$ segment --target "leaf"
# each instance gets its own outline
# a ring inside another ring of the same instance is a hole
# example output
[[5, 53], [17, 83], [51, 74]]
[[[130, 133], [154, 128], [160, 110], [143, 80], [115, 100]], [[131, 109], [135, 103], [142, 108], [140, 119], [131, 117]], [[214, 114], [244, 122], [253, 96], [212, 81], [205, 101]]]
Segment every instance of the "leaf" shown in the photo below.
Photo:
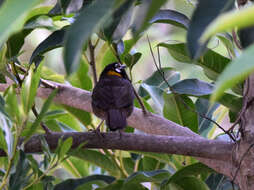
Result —
[[206, 183], [199, 179], [195, 177], [189, 176], [188, 177], [184, 177], [180, 180], [177, 181], [173, 184], [176, 184], [183, 189], [194, 190], [209, 190], [208, 185], [207, 187]]
[[132, 151], [132, 152], [144, 155], [145, 156], [153, 158], [161, 162], [167, 163], [167, 165], [170, 161], [170, 155], [166, 154], [157, 153], [145, 152], [140, 152]]
[[253, 10], [254, 12], [254, 7], [252, 4], [252, 6], [242, 9], [238, 10], [234, 10], [224, 14], [220, 16], [209, 25], [208, 26], [200, 38], [200, 41], [203, 42], [214, 35], [219, 32], [228, 31], [233, 29], [236, 27], [239, 29], [249, 26], [252, 26], [254, 23], [254, 17]]
[[63, 83], [65, 82], [64, 75], [57, 74], [57, 73], [49, 68], [50, 67], [43, 66], [42, 69], [41, 74], [41, 78], [46, 80], [55, 81], [53, 82]]
[[[95, 190], [115, 190], [119, 189], [120, 190], [121, 189], [122, 190], [123, 185], [124, 181], [123, 179], [118, 179], [120, 180], [116, 180], [112, 183], [105, 187], [98, 188]], [[134, 188], [135, 190], [139, 190], [140, 189]]]
[[40, 112], [35, 120], [31, 126], [28, 130], [25, 135], [26, 139], [26, 140], [30, 138], [31, 134], [32, 136], [33, 134], [37, 129], [37, 128], [41, 122], [44, 116], [49, 108], [51, 103], [52, 103], [53, 99], [55, 96], [57, 92], [57, 89], [53, 90], [52, 92], [46, 100], [42, 107]]
[[25, 114], [29, 114], [28, 113], [32, 107], [34, 103], [34, 101], [36, 94], [38, 86], [39, 86], [40, 78], [41, 67], [39, 67], [36, 72], [34, 72], [33, 68], [29, 68], [31, 69], [28, 71], [28, 76], [27, 76], [22, 84], [21, 91], [22, 102], [23, 108]]
[[159, 183], [161, 182], [170, 176], [169, 172], [166, 170], [155, 170], [153, 171], [142, 171], [136, 172], [129, 176], [124, 182], [123, 189], [127, 189], [131, 187], [131, 185], [139, 184], [145, 182], [154, 182]]
[[164, 103], [163, 112], [164, 117], [183, 126], [186, 126], [196, 133], [198, 132], [198, 117], [196, 113], [195, 112], [196, 109], [194, 104], [191, 99], [187, 96], [183, 95], [177, 95], [164, 93], [163, 96], [165, 104]]
[[[198, 99], [195, 104], [196, 104], [197, 112], [201, 114], [206, 116], [207, 117], [212, 119], [213, 114], [215, 110], [219, 107], [219, 103], [218, 105], [217, 103], [211, 106], [210, 107], [209, 100], [202, 98], [198, 98]], [[198, 114], [199, 130], [199, 134], [203, 135], [202, 136], [206, 137], [208, 133], [210, 130], [212, 122], [204, 118], [199, 115]]]
[[142, 1], [137, 10], [137, 15], [136, 13], [132, 26], [133, 24], [133, 28], [132, 29], [134, 33], [136, 38], [138, 37], [140, 33], [144, 31], [148, 26], [149, 21], [150, 21], [158, 11], [163, 4], [166, 3], [166, 0], [144, 0], [146, 1]]
[[29, 9], [30, 9], [34, 6], [40, 2], [40, 0], [21, 1], [17, 0], [9, 0], [4, 2], [0, 9], [0, 21], [1, 25], [0, 32], [0, 46], [4, 43], [9, 36], [15, 32], [16, 32], [21, 29], [23, 24], [24, 24], [26, 15]]
[[[150, 95], [153, 100], [157, 106], [161, 109], [163, 108], [164, 102], [162, 95], [164, 90], [168, 88], [168, 86], [161, 75], [159, 71], [155, 71], [153, 74], [142, 83], [140, 88], [139, 89], [139, 95], [142, 97], [149, 95]], [[171, 68], [166, 67], [161, 69], [161, 72], [163, 72], [165, 78], [169, 84], [170, 85], [172, 85], [177, 82], [180, 78], [180, 74]]]
[[[13, 121], [19, 125], [21, 125], [22, 121], [22, 116], [17, 97], [16, 92], [13, 86], [12, 86], [6, 90], [5, 99], [6, 104], [5, 105], [5, 110], [10, 117], [12, 121]], [[14, 108], [16, 109], [13, 109]]]
[[[115, 178], [111, 176], [101, 175], [92, 175], [87, 177], [78, 179], [68, 179], [58, 184], [54, 187], [54, 190], [64, 190], [62, 189], [74, 190], [79, 189], [78, 187], [87, 183], [92, 182], [89, 184], [90, 186], [89, 190], [92, 186], [92, 184], [97, 184], [98, 182], [99, 181], [104, 183], [105, 184], [109, 184], [116, 180], [115, 179]], [[88, 189], [83, 187], [85, 186], [82, 186], [82, 189]]]
[[130, 68], [131, 71], [133, 67], [137, 62], [138, 62], [142, 55], [142, 54], [138, 52], [132, 55], [130, 54], [127, 54], [125, 57], [125, 61], [126, 65]]
[[5, 115], [1, 113], [0, 116], [0, 127], [1, 125], [0, 132], [0, 148], [6, 152], [9, 157], [11, 157], [13, 152], [14, 139], [13, 135], [11, 131], [11, 127], [12, 123], [11, 122]]
[[184, 79], [186, 80], [182, 80], [173, 85], [172, 88], [174, 91], [175, 92], [179, 94], [183, 94], [197, 96], [201, 96], [208, 95], [212, 94], [214, 87], [215, 86], [211, 84], [197, 79]]
[[114, 162], [113, 162], [105, 155], [97, 151], [91, 150], [83, 150], [83, 149], [77, 152], [70, 151], [68, 154], [72, 156], [74, 156], [87, 161], [98, 166], [103, 169], [109, 172], [109, 174], [113, 176], [118, 177], [121, 175], [119, 170]]
[[74, 71], [75, 71], [78, 66], [79, 61], [83, 43], [88, 40], [88, 39], [92, 33], [99, 25], [102, 21], [105, 21], [105, 19], [109, 19], [110, 13], [112, 8], [114, 4], [114, 0], [96, 0], [89, 6], [84, 8], [80, 13], [76, 19], [76, 20], [71, 26], [66, 36], [66, 39], [64, 53], [64, 62], [67, 74], [69, 74]]
[[70, 156], [72, 157], [70, 157], [62, 162], [61, 161], [61, 166], [73, 176], [77, 178], [85, 176], [88, 176], [90, 172], [90, 168], [91, 164], [86, 161], [75, 157]]
[[228, 52], [228, 53], [232, 55], [232, 57], [236, 57], [236, 51], [234, 45], [232, 36], [228, 33], [220, 33], [215, 36], [223, 43], [223, 44], [226, 48]]
[[[35, 8], [30, 11], [29, 12], [26, 18], [26, 22], [25, 25], [22, 30], [17, 33], [15, 33], [12, 35], [10, 37], [7, 42], [8, 46], [8, 50], [7, 54], [8, 58], [12, 58], [18, 55], [18, 54], [24, 43], [24, 41], [27, 35], [31, 33], [36, 27], [43, 27], [45, 23], [41, 23], [40, 20], [41, 22], [40, 18], [39, 21], [40, 23], [36, 22], [36, 19], [41, 15], [45, 15], [48, 13], [49, 9], [49, 7], [38, 7], [40, 8]], [[25, 29], [27, 24], [30, 25], [30, 29]], [[30, 24], [33, 23], [33, 25]]]
[[[63, 46], [64, 42], [64, 39], [66, 31], [66, 27], [65, 27], [61, 29], [56, 31], [51, 34], [43, 41], [39, 44], [33, 52], [30, 59], [29, 64], [31, 64], [40, 57], [44, 53], [55, 48]], [[38, 66], [37, 64], [36, 66]]]
[[70, 76], [69, 80], [73, 86], [84, 89], [85, 90], [91, 90], [92, 88], [92, 81], [89, 75], [89, 64], [82, 56], [78, 70]]
[[204, 52], [207, 42], [203, 42], [203, 44], [199, 44], [199, 39], [201, 35], [206, 29], [207, 26], [222, 12], [226, 10], [227, 10], [233, 6], [234, 2], [233, 0], [215, 0], [211, 1], [199, 1], [199, 2], [192, 16], [189, 27], [187, 35], [187, 48], [191, 58], [197, 58]]
[[70, 137], [66, 139], [60, 146], [58, 157], [60, 157], [57, 159], [62, 160], [66, 154], [70, 149], [72, 145], [73, 140], [72, 137]]
[[187, 177], [193, 177], [197, 176], [201, 174], [205, 174], [215, 172], [207, 166], [201, 163], [194, 163], [196, 164], [189, 165], [179, 170], [173, 175], [167, 180], [169, 181], [165, 181], [162, 186], [168, 185], [170, 183], [175, 183], [179, 185], [179, 182], [183, 182], [183, 180]]
[[92, 118], [90, 113], [80, 109], [75, 108], [70, 106], [64, 105], [62, 105], [64, 108], [65, 109], [72, 115], [77, 119], [84, 125], [86, 126], [87, 125], [91, 124]]
[[243, 54], [231, 62], [232, 63], [226, 67], [222, 74], [218, 77], [218, 79], [215, 84], [215, 89], [213, 94], [211, 97], [211, 101], [214, 102], [221, 97], [224, 91], [232, 87], [241, 82], [250, 74], [254, 71], [254, 67], [252, 61], [254, 58], [253, 54], [254, 50], [254, 45], [253, 45], [249, 47], [242, 53]]
[[112, 14], [112, 18], [107, 20], [106, 21], [101, 27], [100, 32], [98, 33], [101, 38], [110, 42], [117, 42], [122, 39], [122, 38], [126, 33], [129, 28], [133, 11], [134, 7], [133, 3], [134, 1], [132, 0], [128, 0], [130, 1], [126, 1], [119, 6]]
[[29, 163], [27, 159], [26, 158], [25, 153], [21, 150], [20, 149], [19, 159], [17, 165], [15, 169], [10, 176], [10, 183], [9, 181], [10, 186], [10, 190], [14, 190], [21, 189], [26, 186], [28, 182], [30, 177], [28, 176], [27, 176], [30, 169]]
[[160, 23], [171, 24], [175, 26], [183, 28], [188, 29], [190, 20], [189, 19], [188, 17], [181, 13], [174, 10], [166, 9], [162, 10], [159, 10], [156, 14], [150, 21], [150, 23]]
[[200, 59], [192, 61], [188, 55], [187, 51], [186, 50], [186, 44], [182, 43], [176, 43], [172, 44], [164, 43], [160, 43], [159, 46], [166, 47], [171, 56], [175, 59], [180, 62], [189, 63], [195, 64], [201, 66], [204, 70], [204, 71], [208, 78], [212, 79], [210, 80], [215, 80], [229, 63], [230, 61], [231, 60], [211, 50], [208, 50]]

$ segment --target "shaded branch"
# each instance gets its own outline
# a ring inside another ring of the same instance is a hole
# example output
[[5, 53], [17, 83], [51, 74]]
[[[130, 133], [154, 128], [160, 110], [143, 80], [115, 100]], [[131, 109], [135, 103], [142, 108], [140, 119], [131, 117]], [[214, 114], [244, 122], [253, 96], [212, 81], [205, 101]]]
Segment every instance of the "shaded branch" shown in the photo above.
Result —
[[[55, 149], [57, 145], [60, 138], [67, 139], [65, 138], [72, 137], [73, 139], [73, 144], [72, 148], [78, 147], [81, 143], [86, 142], [85, 147], [90, 148], [114, 149], [125, 150], [164, 153], [175, 154], [201, 157], [206, 158], [223, 160], [227, 160], [231, 153], [233, 147], [233, 143], [221, 141], [203, 139], [199, 138], [187, 137], [163, 136], [159, 135], [139, 134], [121, 133], [121, 134], [113, 132], [105, 133], [101, 133], [103, 137], [94, 132], [66, 132], [64, 133], [57, 133], [45, 134], [44, 136], [47, 141], [50, 148]], [[38, 135], [34, 135], [25, 145], [25, 153], [35, 153], [42, 152], [41, 144]]]

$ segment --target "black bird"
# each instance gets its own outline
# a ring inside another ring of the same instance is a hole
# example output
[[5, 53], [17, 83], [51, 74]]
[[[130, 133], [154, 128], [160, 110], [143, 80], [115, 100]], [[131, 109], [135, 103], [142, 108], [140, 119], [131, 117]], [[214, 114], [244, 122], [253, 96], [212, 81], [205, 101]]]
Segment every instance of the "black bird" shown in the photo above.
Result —
[[133, 110], [133, 102], [135, 97], [133, 88], [131, 83], [126, 74], [125, 69], [125, 65], [120, 65], [122, 64], [116, 62], [106, 66], [101, 74], [98, 82], [93, 90], [92, 97], [92, 106], [94, 114], [100, 118], [106, 120], [106, 124], [112, 132], [118, 130], [126, 128], [127, 123], [127, 117], [130, 116]]

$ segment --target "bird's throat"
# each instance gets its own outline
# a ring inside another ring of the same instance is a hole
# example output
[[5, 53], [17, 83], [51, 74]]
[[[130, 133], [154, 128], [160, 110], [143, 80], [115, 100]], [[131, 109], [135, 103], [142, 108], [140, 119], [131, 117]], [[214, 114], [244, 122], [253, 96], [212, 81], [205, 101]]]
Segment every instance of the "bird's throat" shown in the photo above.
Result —
[[122, 77], [122, 75], [121, 74], [111, 70], [107, 72], [107, 75], [113, 76], [111, 75], [116, 76]]

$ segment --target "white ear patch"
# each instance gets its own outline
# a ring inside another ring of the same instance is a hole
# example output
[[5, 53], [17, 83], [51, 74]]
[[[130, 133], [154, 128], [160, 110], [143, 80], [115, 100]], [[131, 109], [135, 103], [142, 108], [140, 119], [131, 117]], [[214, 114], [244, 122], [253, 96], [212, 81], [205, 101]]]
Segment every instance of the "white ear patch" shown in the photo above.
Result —
[[119, 73], [121, 73], [121, 70], [119, 68], [115, 68], [115, 71]]

